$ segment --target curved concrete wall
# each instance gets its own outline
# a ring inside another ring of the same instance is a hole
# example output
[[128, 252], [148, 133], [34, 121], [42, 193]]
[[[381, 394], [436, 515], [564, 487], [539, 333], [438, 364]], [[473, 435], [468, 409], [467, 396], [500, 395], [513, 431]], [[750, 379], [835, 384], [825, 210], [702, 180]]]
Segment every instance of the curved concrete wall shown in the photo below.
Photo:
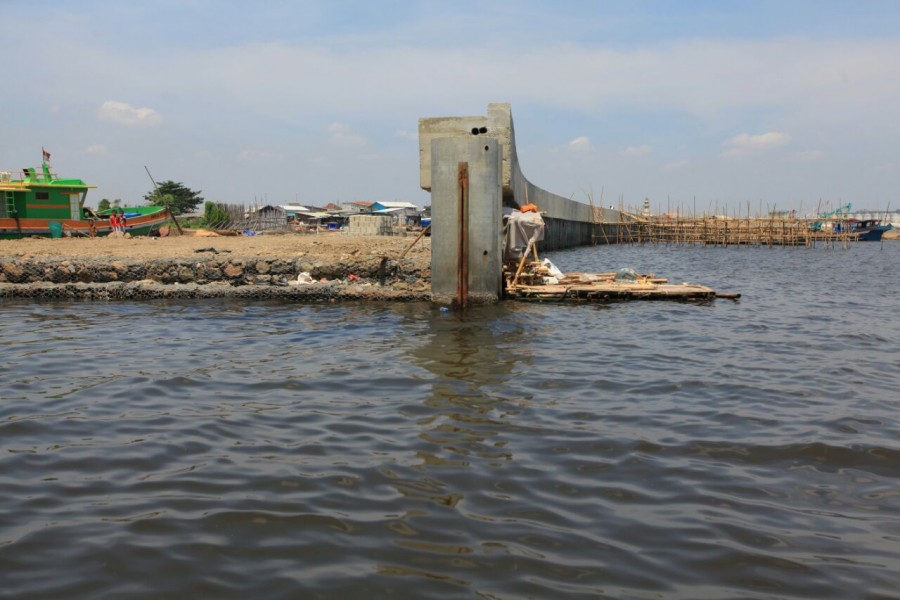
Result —
[[[554, 194], [531, 183], [522, 173], [517, 156], [510, 103], [490, 103], [486, 116], [423, 118], [419, 120], [420, 184], [423, 189], [432, 191], [432, 141], [448, 137], [476, 139], [481, 136], [497, 140], [501, 150], [501, 181], [503, 206], [516, 208], [529, 202], [536, 204], [544, 215], [547, 229], [541, 248], [548, 250], [594, 243], [594, 236], [599, 236], [596, 241], [602, 242], [604, 236], [596, 223], [619, 221], [619, 211], [603, 208], [593, 208], [587, 204]], [[614, 229], [607, 232], [607, 239], [615, 239]]]

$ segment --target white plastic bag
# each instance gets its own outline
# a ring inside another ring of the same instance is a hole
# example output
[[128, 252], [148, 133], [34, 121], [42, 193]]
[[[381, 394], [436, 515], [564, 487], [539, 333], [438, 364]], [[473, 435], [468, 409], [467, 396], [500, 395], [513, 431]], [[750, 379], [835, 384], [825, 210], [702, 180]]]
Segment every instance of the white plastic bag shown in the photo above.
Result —
[[542, 262], [542, 266], [547, 268], [550, 276], [557, 278], [561, 278], [565, 275], [548, 259], [544, 258]]

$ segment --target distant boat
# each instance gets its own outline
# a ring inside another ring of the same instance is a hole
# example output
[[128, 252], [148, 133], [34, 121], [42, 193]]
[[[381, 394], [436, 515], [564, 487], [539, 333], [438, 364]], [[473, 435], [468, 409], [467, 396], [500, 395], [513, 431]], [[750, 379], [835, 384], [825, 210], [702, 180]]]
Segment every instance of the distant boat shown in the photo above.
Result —
[[[26, 168], [19, 172], [0, 170], [0, 239], [14, 239], [32, 236], [49, 237], [60, 237], [67, 235], [101, 236], [109, 234], [112, 230], [107, 216], [112, 210], [94, 212], [84, 206], [87, 191], [97, 186], [88, 185], [80, 179], [62, 179], [52, 173], [46, 160], [50, 154], [45, 153], [45, 159], [40, 169]], [[168, 210], [162, 206], [141, 206], [137, 207], [122, 207], [126, 218], [125, 231], [133, 235], [144, 235], [171, 219]]]
[[837, 234], [846, 234], [852, 239], [858, 241], [880, 241], [886, 231], [889, 231], [893, 226], [889, 224], [883, 225], [879, 219], [861, 219], [849, 218], [836, 221], [828, 221], [824, 222], [820, 230]]

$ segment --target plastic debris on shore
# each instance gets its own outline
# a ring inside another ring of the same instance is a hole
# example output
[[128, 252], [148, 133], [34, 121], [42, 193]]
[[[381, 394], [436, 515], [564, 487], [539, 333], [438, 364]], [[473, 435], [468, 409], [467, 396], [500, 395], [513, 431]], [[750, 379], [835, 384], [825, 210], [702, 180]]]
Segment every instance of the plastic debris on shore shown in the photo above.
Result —
[[296, 280], [288, 282], [289, 285], [309, 285], [315, 283], [315, 281], [309, 272], [301, 272], [298, 276]]

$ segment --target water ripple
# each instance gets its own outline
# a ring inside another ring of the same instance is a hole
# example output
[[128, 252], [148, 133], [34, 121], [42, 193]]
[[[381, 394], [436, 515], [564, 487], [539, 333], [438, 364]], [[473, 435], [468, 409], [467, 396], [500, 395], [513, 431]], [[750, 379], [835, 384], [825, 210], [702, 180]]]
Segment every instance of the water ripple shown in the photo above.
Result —
[[[800, 249], [590, 248], [557, 253], [551, 258], [567, 270], [611, 270], [622, 266], [744, 293], [742, 301], [699, 305], [648, 303], [584, 306], [508, 304], [446, 315], [427, 305], [352, 304], [316, 306], [222, 301], [97, 304], [3, 301], [0, 378], [0, 580], [5, 596], [34, 598], [213, 597], [422, 597], [795, 598], [898, 597], [900, 437], [896, 284], [881, 275], [898, 260], [900, 245], [859, 245], [844, 253]], [[129, 323], [128, 340], [110, 340], [109, 322]], [[823, 284], [825, 275], [845, 284], [839, 296]]]

